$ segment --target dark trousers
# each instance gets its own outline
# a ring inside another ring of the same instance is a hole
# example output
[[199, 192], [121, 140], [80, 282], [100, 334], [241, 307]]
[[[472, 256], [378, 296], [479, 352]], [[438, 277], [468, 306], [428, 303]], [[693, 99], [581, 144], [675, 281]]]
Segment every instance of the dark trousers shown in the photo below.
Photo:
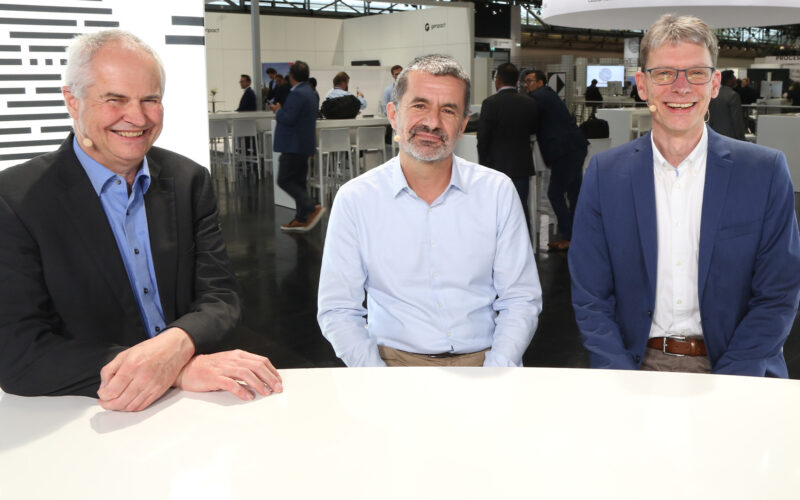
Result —
[[586, 152], [581, 155], [575, 155], [563, 164], [552, 167], [550, 181], [547, 194], [549, 200], [557, 218], [559, 232], [564, 240], [571, 240], [572, 224], [582, 180], [582, 167]]
[[308, 155], [304, 154], [288, 153], [281, 153], [279, 161], [278, 186], [285, 191], [295, 200], [296, 208], [296, 220], [300, 222], [306, 222], [307, 216], [314, 211], [316, 203], [308, 196], [306, 182], [308, 166]]
[[526, 222], [526, 226], [530, 229], [530, 217], [528, 203], [529, 196], [530, 176], [520, 176], [516, 177], [511, 177], [512, 181], [517, 191], [522, 204]]

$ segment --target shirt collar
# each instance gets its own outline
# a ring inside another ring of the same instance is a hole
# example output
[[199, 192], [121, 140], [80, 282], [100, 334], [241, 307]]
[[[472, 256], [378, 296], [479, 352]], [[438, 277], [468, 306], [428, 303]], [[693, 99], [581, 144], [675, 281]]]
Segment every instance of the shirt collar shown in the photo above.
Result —
[[496, 93], [509, 89], [515, 90], [516, 92], [516, 87], [514, 86], [502, 86], [502, 87], [498, 89]]
[[661, 172], [668, 173], [675, 172], [679, 175], [685, 172], [697, 172], [700, 167], [697, 161], [707, 155], [708, 141], [708, 136], [706, 127], [704, 125], [700, 141], [690, 153], [677, 167], [673, 167], [663, 156], [658, 149], [654, 141], [652, 131], [651, 134], [651, 144], [653, 152], [654, 166], [657, 172]]
[[[106, 185], [113, 179], [120, 176], [90, 157], [78, 144], [77, 137], [73, 137], [73, 149], [80, 163], [87, 174], [94, 189], [98, 196], [101, 195]], [[141, 188], [142, 194], [146, 193], [149, 187], [151, 181], [147, 158], [143, 157], [142, 166], [138, 171], [134, 180], [134, 185], [139, 184]]]
[[[392, 164], [391, 168], [392, 176], [392, 194], [395, 198], [401, 191], [406, 190], [412, 192], [402, 171], [398, 155], [392, 159]], [[445, 190], [446, 193], [452, 186], [463, 192], [467, 192], [461, 171], [460, 159], [454, 155], [451, 155], [452, 159], [452, 165], [450, 181], [448, 186]]]

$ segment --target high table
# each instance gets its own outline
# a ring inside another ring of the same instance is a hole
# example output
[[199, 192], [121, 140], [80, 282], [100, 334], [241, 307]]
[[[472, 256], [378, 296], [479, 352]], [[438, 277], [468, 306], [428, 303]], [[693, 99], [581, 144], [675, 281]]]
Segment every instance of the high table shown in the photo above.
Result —
[[245, 403], [226, 393], [194, 394], [174, 390], [141, 413], [106, 412], [91, 399], [82, 397], [32, 398], [0, 395], [0, 498], [215, 498], [365, 498], [489, 498], [617, 498], [797, 499], [800, 488], [800, 382], [746, 377], [572, 369], [518, 368], [334, 368], [281, 370], [286, 392]]

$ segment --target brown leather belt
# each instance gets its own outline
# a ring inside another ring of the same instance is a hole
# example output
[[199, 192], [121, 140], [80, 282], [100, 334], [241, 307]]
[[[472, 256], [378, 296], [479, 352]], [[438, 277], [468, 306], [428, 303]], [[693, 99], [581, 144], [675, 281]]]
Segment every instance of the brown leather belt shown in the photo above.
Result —
[[647, 347], [659, 350], [668, 355], [681, 356], [706, 356], [707, 352], [703, 338], [699, 337], [656, 337], [648, 339]]

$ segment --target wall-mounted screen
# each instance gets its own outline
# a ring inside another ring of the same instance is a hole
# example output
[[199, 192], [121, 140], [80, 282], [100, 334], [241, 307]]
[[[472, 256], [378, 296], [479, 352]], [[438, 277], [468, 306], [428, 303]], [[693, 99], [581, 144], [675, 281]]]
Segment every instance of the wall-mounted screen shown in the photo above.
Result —
[[586, 85], [589, 86], [594, 78], [598, 81], [597, 87], [607, 88], [607, 82], [612, 81], [616, 81], [620, 82], [625, 80], [625, 67], [621, 65], [620, 66], [612, 65], [588, 65], [586, 69]]

